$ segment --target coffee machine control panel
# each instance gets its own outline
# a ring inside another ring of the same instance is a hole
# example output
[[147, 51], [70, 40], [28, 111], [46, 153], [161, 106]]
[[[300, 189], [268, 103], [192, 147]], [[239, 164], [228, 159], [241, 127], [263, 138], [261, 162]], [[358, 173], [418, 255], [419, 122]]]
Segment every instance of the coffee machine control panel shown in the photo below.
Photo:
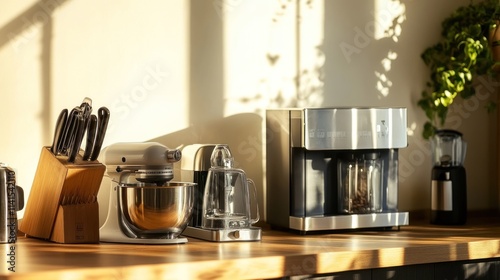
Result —
[[305, 109], [301, 110], [302, 114], [304, 132], [303, 147], [309, 150], [318, 150], [331, 149], [335, 150], [346, 149], [379, 149], [402, 148], [407, 147], [406, 126], [406, 108], [335, 108], [327, 109], [323, 108], [319, 109]]

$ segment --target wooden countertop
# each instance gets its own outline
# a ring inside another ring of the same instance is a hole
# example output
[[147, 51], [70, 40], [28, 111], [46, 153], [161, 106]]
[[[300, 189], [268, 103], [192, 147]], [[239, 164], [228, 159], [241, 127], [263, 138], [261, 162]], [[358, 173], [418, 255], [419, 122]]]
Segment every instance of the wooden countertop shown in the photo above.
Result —
[[[187, 244], [167, 245], [138, 245], [105, 243], [97, 244], [58, 244], [21, 236], [15, 244], [3, 244], [0, 260], [5, 267], [0, 273], [0, 279], [169, 279], [224, 278], [231, 279], [254, 278], [276, 278], [288, 275], [306, 275], [375, 268], [439, 262], [493, 258], [500, 257], [500, 218], [473, 221], [464, 226], [435, 226], [424, 223], [401, 227], [400, 231], [373, 231], [341, 232], [322, 234], [299, 235], [294, 233], [264, 229], [261, 242], [237, 242], [219, 243], [190, 239]], [[11, 251], [10, 246], [14, 246], [15, 258], [15, 272], [9, 271], [8, 255]]]

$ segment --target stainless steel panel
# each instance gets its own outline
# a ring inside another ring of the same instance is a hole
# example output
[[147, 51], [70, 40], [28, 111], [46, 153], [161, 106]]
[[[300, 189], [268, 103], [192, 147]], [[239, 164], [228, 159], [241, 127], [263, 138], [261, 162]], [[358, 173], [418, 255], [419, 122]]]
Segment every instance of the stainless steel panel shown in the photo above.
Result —
[[183, 236], [196, 238], [209, 241], [221, 242], [242, 241], [257, 241], [261, 240], [261, 229], [257, 227], [244, 228], [240, 229], [226, 229], [212, 230], [195, 227], [188, 226], [182, 234]]
[[453, 195], [452, 181], [446, 181], [432, 180], [431, 185], [431, 210], [453, 211], [453, 200], [452, 193]]
[[377, 149], [402, 148], [407, 146], [407, 136], [406, 131], [407, 125], [406, 108], [325, 108], [323, 109], [303, 109], [304, 113], [304, 147], [309, 150], [340, 149]]
[[9, 202], [8, 195], [8, 186], [12, 184], [8, 180], [7, 173], [3, 167], [0, 171], [0, 185], [2, 193], [0, 203], [0, 243], [7, 243], [9, 239], [9, 235], [10, 231], [8, 226], [11, 222], [10, 219], [11, 217], [8, 202]]
[[375, 228], [373, 227], [389, 227], [407, 225], [409, 224], [409, 212], [396, 212], [394, 213], [384, 213], [362, 214], [331, 216], [311, 217], [289, 217], [290, 228], [293, 229], [303, 231], [332, 230], [347, 229]]
[[[211, 154], [216, 144], [193, 144], [185, 147], [182, 150], [181, 171], [204, 171], [208, 170], [211, 166], [210, 160]], [[191, 177], [185, 179], [191, 180], [193, 179], [191, 173]]]
[[[292, 139], [291, 134], [291, 120], [294, 112], [287, 110], [268, 110], [266, 113], [266, 190], [267, 197], [266, 198], [267, 209], [266, 214], [266, 221], [271, 224], [283, 227], [288, 227], [288, 218], [290, 215], [290, 192], [291, 146]], [[300, 111], [295, 111], [295, 115], [300, 115]]]
[[20, 199], [18, 192], [22, 192], [19, 187], [15, 185], [15, 172], [9, 167], [0, 164], [0, 190], [2, 193], [0, 196], [0, 243], [14, 243], [17, 239], [17, 211], [22, 209], [23, 203], [19, 201]]

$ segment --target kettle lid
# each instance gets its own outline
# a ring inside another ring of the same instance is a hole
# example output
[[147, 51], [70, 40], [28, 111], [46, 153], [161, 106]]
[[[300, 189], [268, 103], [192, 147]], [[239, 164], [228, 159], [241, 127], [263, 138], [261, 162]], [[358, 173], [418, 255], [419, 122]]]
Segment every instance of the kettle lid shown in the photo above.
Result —
[[234, 163], [234, 158], [233, 158], [230, 150], [227, 144], [217, 144], [211, 154], [211, 167], [214, 168], [232, 168]]

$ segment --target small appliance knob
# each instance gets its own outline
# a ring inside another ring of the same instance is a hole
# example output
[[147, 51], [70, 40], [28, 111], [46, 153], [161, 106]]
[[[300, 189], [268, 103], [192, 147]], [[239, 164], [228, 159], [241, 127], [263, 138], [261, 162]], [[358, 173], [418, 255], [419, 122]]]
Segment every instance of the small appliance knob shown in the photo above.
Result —
[[168, 150], [167, 152], [167, 156], [168, 162], [176, 162], [181, 160], [182, 154], [180, 150], [176, 149], [172, 150]]
[[241, 231], [238, 230], [234, 231], [230, 233], [230, 237], [234, 238], [235, 239], [239, 239], [240, 237], [240, 232]]

